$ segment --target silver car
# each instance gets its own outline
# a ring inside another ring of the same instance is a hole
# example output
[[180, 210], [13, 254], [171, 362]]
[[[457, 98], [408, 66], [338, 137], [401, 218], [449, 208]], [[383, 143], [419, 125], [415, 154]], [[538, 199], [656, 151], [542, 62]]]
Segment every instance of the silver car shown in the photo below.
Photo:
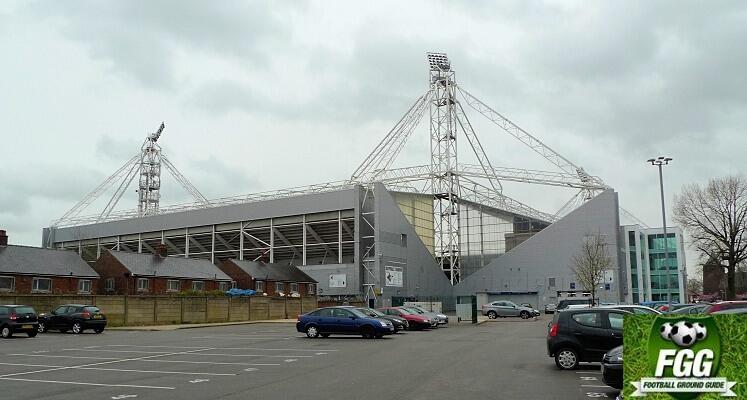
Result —
[[520, 317], [523, 319], [527, 319], [539, 315], [538, 311], [531, 308], [518, 305], [510, 301], [496, 301], [482, 305], [482, 314], [491, 319], [494, 319], [500, 317]]
[[412, 309], [425, 316], [429, 318], [437, 320], [438, 325], [443, 325], [448, 324], [448, 316], [442, 313], [435, 312], [431, 312], [421, 307], [417, 306], [405, 306], [405, 308]]

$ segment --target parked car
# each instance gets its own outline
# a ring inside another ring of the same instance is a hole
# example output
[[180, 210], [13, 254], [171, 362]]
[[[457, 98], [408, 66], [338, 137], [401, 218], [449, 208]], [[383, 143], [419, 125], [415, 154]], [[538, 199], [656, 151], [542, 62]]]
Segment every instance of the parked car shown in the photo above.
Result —
[[388, 315], [381, 312], [377, 310], [369, 308], [357, 308], [358, 310], [371, 317], [384, 319], [390, 321], [394, 327], [395, 333], [399, 331], [408, 329], [409, 325], [408, 321], [401, 317], [392, 315]]
[[78, 304], [66, 304], [58, 307], [48, 314], [44, 313], [39, 315], [39, 321], [37, 329], [39, 333], [44, 333], [51, 329], [60, 331], [64, 333], [70, 331], [75, 334], [79, 334], [88, 329], [92, 329], [95, 333], [99, 334], [103, 332], [107, 324], [107, 320], [105, 316], [98, 307], [92, 305]]
[[448, 316], [442, 313], [432, 312], [428, 311], [421, 307], [417, 306], [406, 306], [405, 308], [415, 311], [422, 315], [424, 315], [429, 318], [437, 320], [438, 325], [443, 325], [448, 324]]
[[35, 311], [31, 306], [19, 305], [0, 305], [0, 337], [5, 338], [9, 338], [15, 333], [26, 333], [28, 337], [34, 337], [37, 335], [38, 317]]
[[689, 315], [698, 314], [703, 314], [707, 308], [711, 306], [711, 303], [700, 303], [692, 305], [685, 307], [679, 308], [670, 312], [669, 314]]
[[494, 319], [500, 317], [518, 317], [525, 319], [540, 315], [538, 311], [534, 309], [518, 305], [510, 301], [496, 301], [482, 305], [482, 314], [491, 319]]
[[601, 366], [603, 382], [609, 386], [616, 389], [622, 389], [623, 383], [623, 346], [618, 346], [609, 351], [603, 356]]
[[408, 321], [410, 330], [430, 328], [437, 326], [437, 321], [431, 319], [424, 315], [410, 311], [400, 307], [385, 307], [377, 309], [385, 314], [398, 316], [407, 320]]
[[639, 302], [639, 306], [640, 305], [656, 309], [657, 306], [665, 304], [668, 304], [668, 301], [645, 301], [643, 302]]
[[559, 302], [556, 309], [558, 311], [566, 309], [569, 305], [576, 304], [584, 304], [588, 306], [592, 305], [591, 298], [589, 297], [583, 297], [579, 298], [576, 298], [564, 299]]
[[724, 309], [712, 312], [711, 314], [747, 314], [747, 308], [733, 308], [729, 309]]
[[615, 347], [622, 345], [623, 323], [624, 315], [633, 314], [629, 311], [608, 308], [591, 308], [587, 309], [567, 310], [555, 314], [548, 330], [547, 339], [547, 351], [549, 356], [554, 358], [559, 369], [575, 369], [580, 362], [600, 362], [605, 353]]
[[674, 303], [671, 306], [667, 303], [663, 304], [660, 304], [653, 307], [655, 309], [663, 313], [668, 313], [669, 311], [688, 306], [688, 304]]
[[615, 305], [611, 306], [602, 306], [602, 308], [610, 308], [614, 309], [630, 311], [634, 314], [643, 315], [662, 314], [661, 312], [656, 310], [649, 307], [642, 306], [638, 305]]
[[553, 303], [549, 303], [545, 305], [545, 309], [544, 310], [545, 314], [551, 314], [555, 313], [557, 309], [557, 305]]
[[394, 329], [393, 324], [389, 321], [384, 319], [368, 316], [354, 307], [329, 307], [321, 308], [306, 314], [299, 315], [297, 319], [297, 331], [304, 333], [310, 338], [327, 337], [333, 334], [345, 334], [360, 335], [364, 338], [380, 338], [386, 335], [394, 333]]
[[713, 304], [704, 311], [705, 314], [710, 314], [719, 311], [728, 309], [747, 308], [747, 301], [724, 301]]

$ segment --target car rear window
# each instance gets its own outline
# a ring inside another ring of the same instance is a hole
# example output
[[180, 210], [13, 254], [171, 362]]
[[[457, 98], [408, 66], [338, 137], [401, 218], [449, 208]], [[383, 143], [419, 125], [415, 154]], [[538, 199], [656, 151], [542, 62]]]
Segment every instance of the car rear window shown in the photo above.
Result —
[[16, 307], [14, 311], [18, 314], [35, 314], [35, 310], [31, 307]]
[[99, 313], [101, 312], [99, 308], [98, 307], [88, 306], [89, 307], [84, 307], [85, 311], [87, 311], [93, 313]]

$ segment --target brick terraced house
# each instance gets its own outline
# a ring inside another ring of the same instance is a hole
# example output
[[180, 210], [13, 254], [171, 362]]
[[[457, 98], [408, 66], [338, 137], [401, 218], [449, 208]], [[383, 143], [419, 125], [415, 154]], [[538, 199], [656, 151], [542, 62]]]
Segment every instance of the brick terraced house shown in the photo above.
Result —
[[137, 253], [108, 250], [96, 261], [93, 267], [101, 277], [100, 294], [161, 295], [191, 290], [198, 291], [228, 290], [231, 286], [231, 278], [209, 261], [204, 259], [165, 256], [165, 251], [159, 254]]
[[97, 292], [99, 276], [79, 255], [74, 252], [15, 245], [8, 245], [6, 231], [0, 230], [0, 294], [92, 294]]
[[220, 265], [220, 269], [233, 279], [236, 283], [236, 287], [243, 289], [254, 289], [260, 294], [265, 293], [269, 296], [310, 296], [317, 296], [316, 286], [318, 282], [295, 266], [234, 259], [227, 259]]

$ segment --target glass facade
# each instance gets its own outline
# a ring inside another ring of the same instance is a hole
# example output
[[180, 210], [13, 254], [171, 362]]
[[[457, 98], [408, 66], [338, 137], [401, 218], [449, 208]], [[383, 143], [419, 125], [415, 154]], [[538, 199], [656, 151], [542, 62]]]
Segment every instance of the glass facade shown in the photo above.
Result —
[[667, 293], [671, 293], [672, 302], [679, 302], [681, 293], [680, 282], [680, 270], [684, 270], [684, 259], [680, 259], [684, 254], [684, 249], [681, 242], [681, 233], [675, 228], [675, 232], [667, 232], [666, 243], [663, 233], [655, 233], [637, 226], [625, 226], [628, 245], [627, 249], [630, 273], [630, 280], [629, 287], [631, 294], [631, 300], [635, 303], [646, 301], [663, 301], [668, 299]]

